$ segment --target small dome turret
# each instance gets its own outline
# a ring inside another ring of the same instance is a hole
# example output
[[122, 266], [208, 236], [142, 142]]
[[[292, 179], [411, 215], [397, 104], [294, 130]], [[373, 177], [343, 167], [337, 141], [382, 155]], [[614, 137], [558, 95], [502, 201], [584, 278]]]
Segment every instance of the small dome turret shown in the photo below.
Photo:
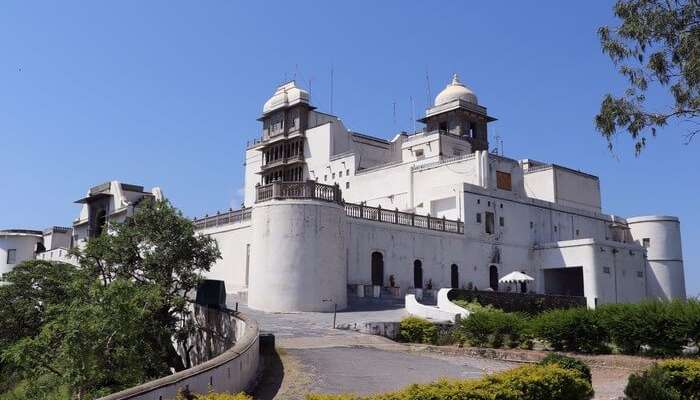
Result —
[[266, 101], [263, 107], [263, 114], [265, 114], [276, 109], [284, 107], [302, 102], [308, 104], [309, 102], [309, 93], [306, 91], [297, 87], [295, 82], [292, 81], [278, 87], [276, 91], [271, 98]]
[[477, 98], [473, 91], [460, 82], [458, 75], [454, 73], [452, 82], [435, 97], [434, 105], [437, 106], [459, 99], [474, 104], [478, 104]]

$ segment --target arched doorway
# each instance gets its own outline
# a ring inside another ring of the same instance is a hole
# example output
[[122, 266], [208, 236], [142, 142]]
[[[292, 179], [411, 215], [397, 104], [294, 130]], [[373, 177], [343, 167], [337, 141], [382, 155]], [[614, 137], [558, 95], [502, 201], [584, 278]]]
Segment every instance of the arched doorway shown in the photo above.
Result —
[[451, 287], [454, 288], [459, 288], [459, 274], [458, 267], [456, 264], [452, 264], [451, 267]]
[[495, 291], [499, 290], [498, 289], [498, 279], [499, 279], [497, 266], [493, 265], [492, 264], [489, 268], [489, 277], [490, 287]]
[[414, 288], [421, 289], [423, 288], [423, 281], [422, 266], [422, 262], [419, 260], [415, 260], [414, 263]]
[[371, 273], [372, 285], [383, 286], [383, 279], [384, 275], [383, 264], [383, 255], [379, 252], [373, 252], [371, 256]]

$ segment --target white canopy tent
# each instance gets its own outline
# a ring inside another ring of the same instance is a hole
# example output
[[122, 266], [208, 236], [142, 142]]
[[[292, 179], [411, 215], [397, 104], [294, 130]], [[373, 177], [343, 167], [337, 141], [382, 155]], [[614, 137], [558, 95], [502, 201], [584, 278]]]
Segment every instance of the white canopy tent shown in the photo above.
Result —
[[520, 284], [521, 286], [520, 292], [525, 293], [527, 290], [527, 283], [535, 281], [533, 280], [535, 279], [526, 274], [518, 271], [514, 271], [506, 275], [499, 279], [499, 283], [508, 284], [508, 290], [510, 291], [511, 287], [510, 284]]
[[518, 271], [514, 271], [506, 275], [499, 279], [499, 283], [514, 283], [531, 282], [535, 280], [528, 275]]

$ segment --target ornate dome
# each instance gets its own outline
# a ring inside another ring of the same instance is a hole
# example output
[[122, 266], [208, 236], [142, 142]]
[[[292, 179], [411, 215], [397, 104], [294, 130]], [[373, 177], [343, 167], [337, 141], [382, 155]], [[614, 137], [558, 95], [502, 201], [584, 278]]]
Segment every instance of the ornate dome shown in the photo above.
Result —
[[460, 82], [457, 74], [453, 74], [452, 82], [435, 97], [434, 105], [438, 106], [452, 101], [458, 99], [475, 104], [478, 104], [477, 98], [473, 91]]
[[279, 87], [270, 99], [266, 101], [263, 107], [263, 114], [264, 114], [276, 109], [302, 102], [309, 103], [309, 93], [306, 91], [297, 87], [294, 81], [291, 81]]

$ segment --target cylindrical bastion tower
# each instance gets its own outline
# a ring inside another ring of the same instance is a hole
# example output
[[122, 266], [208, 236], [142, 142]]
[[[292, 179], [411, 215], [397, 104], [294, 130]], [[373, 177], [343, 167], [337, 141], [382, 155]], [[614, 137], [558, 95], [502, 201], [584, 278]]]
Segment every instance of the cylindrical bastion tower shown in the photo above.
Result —
[[641, 216], [627, 219], [631, 234], [634, 240], [646, 248], [647, 254], [646, 272], [647, 296], [662, 299], [680, 298], [685, 300], [686, 294], [683, 263], [681, 242], [680, 223], [678, 217], [668, 216]]
[[[248, 303], [251, 308], [271, 312], [320, 311], [324, 312], [333, 311], [335, 303], [339, 311], [347, 306], [346, 244], [347, 232], [346, 214], [342, 205], [337, 202], [306, 198], [281, 198], [255, 203], [252, 212], [253, 239], [251, 249], [251, 266], [248, 296]], [[275, 184], [275, 192], [282, 186]]]

